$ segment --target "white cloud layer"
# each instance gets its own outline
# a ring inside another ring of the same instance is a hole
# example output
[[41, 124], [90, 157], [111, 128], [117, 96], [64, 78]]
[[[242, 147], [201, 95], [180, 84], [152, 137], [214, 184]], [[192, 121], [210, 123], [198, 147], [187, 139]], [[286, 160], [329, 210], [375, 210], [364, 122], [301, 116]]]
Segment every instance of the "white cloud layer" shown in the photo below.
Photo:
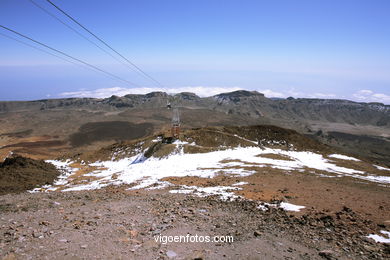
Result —
[[264, 94], [265, 96], [271, 98], [269, 97], [283, 98], [288, 97], [285, 94], [268, 89], [263, 89], [265, 90], [256, 90], [259, 92]]
[[284, 95], [283, 97], [291, 97], [289, 96], [296, 98], [309, 98], [328, 99], [333, 99], [337, 98], [337, 95], [332, 93], [318, 93], [320, 92], [314, 93], [306, 93], [299, 91], [298, 91], [294, 88], [290, 88]]
[[64, 97], [85, 97], [104, 98], [109, 97], [113, 95], [122, 96], [129, 94], [144, 94], [157, 91], [161, 91], [172, 94], [176, 93], [185, 92], [192, 92], [202, 97], [207, 97], [226, 92], [230, 92], [242, 89], [238, 87], [211, 87], [197, 86], [193, 87], [189, 86], [190, 87], [168, 88], [146, 88], [148, 87], [140, 88], [122, 88], [120, 87], [104, 88], [92, 90], [83, 90], [71, 92], [64, 92], [59, 94], [59, 96]]
[[[222, 93], [230, 92], [238, 90], [242, 90], [242, 88], [236, 87], [216, 87], [194, 86], [187, 86], [189, 87], [167, 88], [125, 88], [117, 87], [107, 88], [103, 88], [92, 90], [82, 90], [70, 92], [64, 92], [59, 94], [60, 97], [86, 97], [101, 98], [105, 98], [109, 97], [113, 95], [119, 96], [123, 96], [129, 94], [144, 94], [156, 91], [161, 91], [172, 94], [183, 92], [192, 92], [196, 94], [201, 97], [207, 97], [215, 95]], [[279, 92], [274, 91], [270, 89], [259, 89], [258, 92], [263, 93], [267, 97], [286, 98], [290, 96], [299, 97], [322, 98], [333, 98], [336, 96], [333, 94], [325, 94], [321, 93], [309, 94], [310, 95], [298, 92], [290, 91], [285, 93]]]
[[361, 90], [353, 94], [353, 98], [357, 100], [357, 101], [370, 102], [379, 102], [387, 104], [390, 104], [390, 95], [388, 95], [381, 93], [375, 93], [374, 91], [368, 90]]
[[[227, 92], [230, 92], [243, 89], [238, 87], [216, 87], [194, 86], [186, 86], [188, 87], [168, 88], [150, 88], [146, 87], [140, 88], [123, 88], [119, 87], [103, 88], [92, 90], [86, 90], [82, 89], [78, 91], [60, 93], [58, 97], [80, 97], [103, 98], [109, 97], [113, 95], [122, 96], [129, 94], [144, 94], [156, 91], [161, 91], [172, 94], [183, 92], [192, 92], [201, 97], [207, 97]], [[258, 89], [257, 91], [264, 94], [268, 98], [274, 97], [279, 98], [286, 98], [290, 96], [297, 98], [308, 98], [331, 99], [341, 98], [334, 93], [306, 93], [298, 91], [292, 88], [285, 92], [279, 92], [268, 89]], [[380, 102], [386, 104], [390, 104], [390, 95], [375, 92], [371, 90], [359, 90], [359, 91], [351, 95], [349, 99], [361, 102]], [[344, 99], [349, 97], [341, 97]]]

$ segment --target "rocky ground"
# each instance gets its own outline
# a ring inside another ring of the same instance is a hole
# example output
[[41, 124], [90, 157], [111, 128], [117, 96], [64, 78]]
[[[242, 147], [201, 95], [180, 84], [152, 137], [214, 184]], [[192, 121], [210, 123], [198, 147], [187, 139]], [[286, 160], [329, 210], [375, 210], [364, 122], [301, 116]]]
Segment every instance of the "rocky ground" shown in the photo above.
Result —
[[[259, 259], [390, 259], [390, 244], [378, 243], [366, 236], [390, 229], [390, 197], [388, 181], [390, 171], [385, 164], [379, 164], [363, 157], [354, 158], [291, 130], [265, 125], [245, 127], [212, 127], [183, 130], [180, 139], [173, 143], [164, 142], [163, 135], [155, 135], [133, 141], [121, 142], [88, 152], [80, 153], [76, 151], [46, 162], [17, 156], [9, 154], [11, 150], [1, 149], [9, 156], [0, 166], [0, 259]], [[234, 240], [226, 243], [218, 242], [167, 242], [157, 239], [175, 236], [230, 236]], [[220, 196], [198, 197], [196, 192], [187, 193], [191, 187], [197, 189], [227, 188], [217, 195], [235, 196], [223, 201]], [[300, 212], [285, 211], [276, 206], [281, 202], [304, 206]], [[214, 162], [206, 160], [225, 151], [230, 152]], [[294, 168], [279, 168], [284, 165], [299, 165]], [[148, 181], [148, 177], [150, 181], [147, 186], [134, 187]], [[41, 192], [29, 193], [35, 187]], [[216, 171], [213, 175], [203, 174], [210, 171]], [[87, 189], [82, 191], [63, 191], [67, 189], [76, 190]], [[195, 162], [185, 158], [197, 158]], [[192, 167], [201, 161], [201, 166]], [[108, 163], [100, 165], [103, 160]]]
[[[309, 210], [302, 214], [291, 214], [281, 209], [273, 208], [259, 209], [257, 203], [247, 200], [223, 201], [214, 197], [201, 198], [180, 194], [170, 194], [163, 190], [145, 191], [127, 191], [125, 186], [119, 186], [94, 191], [9, 194], [0, 197], [0, 258], [5, 259], [387, 259], [390, 255], [390, 245], [377, 243], [363, 236], [382, 228], [348, 208], [333, 213], [314, 210]], [[159, 235], [188, 235], [233, 236], [234, 241], [230, 243], [158, 243], [153, 238]]]

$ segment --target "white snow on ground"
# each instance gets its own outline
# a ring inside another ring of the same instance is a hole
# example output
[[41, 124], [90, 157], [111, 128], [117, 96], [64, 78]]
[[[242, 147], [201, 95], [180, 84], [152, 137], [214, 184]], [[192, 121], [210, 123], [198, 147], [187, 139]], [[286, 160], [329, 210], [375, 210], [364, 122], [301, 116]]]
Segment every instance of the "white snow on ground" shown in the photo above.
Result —
[[247, 182], [239, 182], [231, 185], [234, 186], [238, 186], [250, 184]]
[[36, 188], [30, 191], [28, 191], [32, 193], [42, 191], [52, 191], [56, 190], [58, 186], [63, 185], [65, 185], [69, 183], [69, 177], [73, 174], [78, 170], [77, 168], [73, 168], [68, 165], [70, 165], [75, 162], [68, 160], [64, 161], [50, 160], [46, 160], [47, 163], [52, 163], [57, 169], [61, 170], [62, 173], [58, 178], [53, 184], [54, 185], [45, 185], [39, 188]]
[[234, 134], [234, 136], [242, 140], [253, 143], [257, 145], [259, 143], [242, 137], [237, 135], [238, 134]]
[[383, 236], [375, 234], [371, 234], [366, 237], [371, 238], [377, 242], [384, 243], [390, 243], [390, 233], [389, 231], [381, 230], [380, 232], [386, 236]]
[[285, 202], [281, 202], [280, 205], [280, 207], [287, 211], [293, 211], [297, 212], [306, 207], [304, 206], [295, 205], [290, 203]]
[[[217, 195], [223, 200], [232, 200], [238, 198], [243, 198], [237, 195], [232, 191], [237, 190], [242, 190], [242, 188], [236, 187], [232, 187], [238, 184], [243, 185], [248, 183], [244, 182], [241, 182], [232, 185], [232, 186], [226, 186], [204, 187], [190, 186], [182, 185], [180, 189], [172, 190], [168, 191], [171, 193], [191, 194], [202, 197], [213, 195]], [[300, 206], [285, 202], [282, 202], [279, 204], [264, 203], [270, 207], [279, 207], [287, 211], [291, 211], [298, 212], [306, 206]], [[266, 210], [266, 206], [259, 204], [258, 208], [262, 210]]]
[[[80, 190], [97, 189], [108, 185], [135, 184], [131, 189], [138, 189], [150, 187], [153, 185], [161, 185], [160, 180], [165, 177], [175, 177], [194, 176], [206, 178], [210, 178], [220, 173], [232, 176], [247, 176], [257, 172], [252, 168], [267, 167], [271, 167], [283, 170], [287, 172], [293, 170], [305, 171], [308, 168], [324, 171], [340, 177], [347, 176], [373, 182], [388, 184], [390, 183], [390, 176], [385, 176], [371, 175], [355, 169], [338, 166], [331, 161], [316, 153], [303, 151], [290, 151], [268, 148], [262, 149], [258, 147], [241, 147], [206, 153], [192, 154], [184, 154], [181, 146], [187, 142], [176, 142], [177, 148], [175, 153], [163, 158], [145, 158], [142, 153], [136, 156], [113, 161], [114, 160], [91, 163], [90, 166], [97, 166], [101, 170], [96, 170], [84, 176], [92, 176], [99, 179], [83, 184], [73, 185], [69, 173], [61, 177], [49, 190], [55, 190], [57, 185], [63, 185], [66, 187], [65, 191], [76, 190]], [[271, 154], [288, 156], [291, 160], [275, 159], [261, 157], [262, 154]], [[71, 162], [48, 161], [59, 167], [69, 168], [68, 173], [73, 171], [69, 166]]]
[[190, 144], [188, 142], [179, 140], [176, 140], [172, 143], [177, 145], [181, 145]]
[[380, 170], [383, 170], [390, 171], [390, 169], [388, 168], [376, 165], [373, 166]]
[[237, 190], [241, 190], [242, 188], [226, 186], [203, 187], [191, 186], [189, 186], [183, 185], [181, 189], [177, 190], [171, 190], [168, 192], [172, 193], [176, 193], [193, 194], [197, 196], [203, 197], [212, 195], [216, 195], [220, 197], [223, 200], [229, 200], [241, 197], [237, 195], [232, 191]]
[[[135, 185], [129, 189], [160, 189], [174, 185], [166, 181], [160, 181], [166, 177], [176, 177], [193, 176], [205, 178], [211, 178], [218, 174], [244, 177], [256, 173], [256, 168], [269, 167], [282, 170], [287, 173], [293, 170], [327, 176], [339, 177], [346, 176], [384, 184], [390, 184], [390, 176], [371, 175], [359, 170], [335, 165], [331, 159], [324, 158], [321, 154], [303, 151], [289, 151], [278, 149], [254, 147], [240, 147], [207, 153], [191, 154], [184, 154], [183, 145], [195, 145], [197, 144], [179, 141], [175, 141], [176, 148], [173, 153], [163, 158], [152, 157], [148, 158], [144, 157], [143, 152], [139, 151], [138, 155], [121, 159], [114, 158], [108, 161], [99, 161], [88, 165], [97, 167], [98, 170], [83, 175], [87, 177], [94, 177], [92, 181], [75, 184], [73, 174], [79, 169], [70, 167], [73, 161], [48, 161], [64, 172], [53, 185], [47, 185], [33, 190], [30, 192], [45, 191], [53, 191], [61, 187], [63, 191], [72, 191], [98, 189], [110, 185], [128, 184]], [[185, 193], [203, 197], [204, 196], [215, 195], [226, 201], [240, 197], [233, 192], [243, 188], [237, 186], [249, 184], [246, 182], [240, 182], [227, 186], [204, 187], [190, 186], [182, 186], [178, 189], [170, 190], [171, 193]], [[292, 204], [285, 202], [278, 204], [265, 204], [271, 207], [280, 207], [287, 211], [298, 211], [306, 207]], [[274, 154], [289, 158], [289, 160], [275, 159], [260, 156], [263, 155]], [[329, 157], [338, 158], [345, 156], [336, 154]], [[262, 210], [267, 209], [263, 206], [258, 207]], [[370, 235], [372, 239], [380, 236]], [[322, 172], [314, 172], [318, 169]], [[328, 175], [323, 172], [332, 174]]]
[[332, 154], [327, 157], [333, 158], [345, 160], [360, 161], [360, 160], [353, 157], [351, 157], [339, 154]]
[[306, 207], [304, 206], [295, 205], [290, 203], [284, 202], [279, 203], [281, 204], [263, 203], [260, 204], [256, 207], [261, 210], [264, 211], [268, 210], [268, 207], [279, 207], [285, 210], [286, 211], [291, 211], [298, 212], [302, 209]]
[[162, 137], [158, 137], [154, 139], [150, 142], [156, 143], [154, 142], [160, 142], [162, 139]]

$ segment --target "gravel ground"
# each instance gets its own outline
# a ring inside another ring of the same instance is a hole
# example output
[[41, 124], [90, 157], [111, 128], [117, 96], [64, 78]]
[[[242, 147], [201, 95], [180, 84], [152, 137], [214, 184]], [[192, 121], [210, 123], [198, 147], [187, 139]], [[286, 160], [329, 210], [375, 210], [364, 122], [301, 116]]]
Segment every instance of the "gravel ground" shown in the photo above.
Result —
[[[248, 200], [222, 201], [214, 197], [201, 198], [180, 194], [170, 194], [166, 190], [146, 191], [128, 191], [122, 186], [93, 191], [11, 194], [0, 196], [0, 258], [5, 259], [388, 259], [390, 255], [390, 246], [378, 243], [364, 237], [382, 228], [348, 208], [332, 213], [310, 210], [302, 214], [293, 214], [273, 208], [263, 211], [257, 208], [257, 203]], [[164, 243], [154, 241], [155, 236], [182, 235], [186, 235], [233, 236], [234, 241], [229, 243]]]

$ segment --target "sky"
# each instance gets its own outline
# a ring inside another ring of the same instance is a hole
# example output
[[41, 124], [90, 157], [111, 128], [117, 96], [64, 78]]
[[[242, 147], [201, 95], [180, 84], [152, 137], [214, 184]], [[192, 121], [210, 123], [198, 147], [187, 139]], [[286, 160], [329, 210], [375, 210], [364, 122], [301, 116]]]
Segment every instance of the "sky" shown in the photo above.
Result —
[[[155, 91], [165, 91], [171, 93], [186, 91], [194, 92], [201, 96], [209, 96], [238, 89], [255, 90], [263, 93], [268, 97], [281, 97], [339, 98], [363, 102], [381, 102], [390, 105], [390, 0], [275, 0], [271, 1], [255, 0], [131, 0], [82, 0], [52, 1], [158, 82], [158, 84], [129, 68], [129, 64], [118, 62], [120, 58], [44, 0], [0, 0], [0, 24], [64, 52], [125, 80], [119, 80], [81, 64], [75, 64], [47, 53], [56, 53], [1, 28], [0, 29], [0, 100], [26, 100], [73, 97], [103, 97]], [[74, 30], [99, 45], [105, 52], [78, 35]], [[72, 30], [60, 23], [58, 19], [67, 24]], [[34, 3], [45, 9], [38, 8]]]

